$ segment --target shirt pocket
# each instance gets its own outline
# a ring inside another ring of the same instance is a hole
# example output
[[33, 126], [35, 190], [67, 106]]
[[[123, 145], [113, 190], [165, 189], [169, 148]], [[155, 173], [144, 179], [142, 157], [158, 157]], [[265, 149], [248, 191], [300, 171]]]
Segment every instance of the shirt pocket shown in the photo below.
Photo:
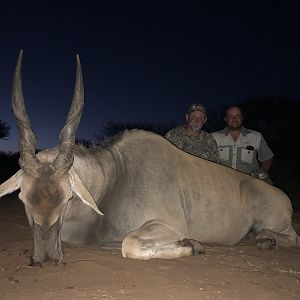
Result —
[[254, 151], [255, 150], [245, 149], [247, 148], [242, 148], [241, 151], [241, 161], [244, 163], [251, 164], [253, 163]]
[[219, 152], [219, 159], [222, 161], [228, 161], [229, 159], [229, 147], [220, 147], [218, 148]]

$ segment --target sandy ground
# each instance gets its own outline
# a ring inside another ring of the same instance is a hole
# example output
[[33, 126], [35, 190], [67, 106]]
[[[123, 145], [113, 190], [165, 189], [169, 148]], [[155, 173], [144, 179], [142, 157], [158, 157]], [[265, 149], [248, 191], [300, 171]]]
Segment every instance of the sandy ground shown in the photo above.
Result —
[[[32, 243], [30, 232], [22, 203], [13, 196], [0, 198], [0, 299], [93, 299], [226, 299], [300, 299], [300, 249], [278, 249], [270, 251], [261, 251], [256, 248], [253, 239], [243, 241], [240, 245], [223, 247], [219, 246], [206, 246], [206, 254], [195, 257], [191, 257], [174, 260], [163, 260], [139, 261], [122, 258], [120, 250], [85, 248], [76, 248], [64, 245], [64, 257], [63, 262], [60, 266], [34, 267], [29, 267], [29, 259]], [[300, 229], [298, 222], [294, 225]]]

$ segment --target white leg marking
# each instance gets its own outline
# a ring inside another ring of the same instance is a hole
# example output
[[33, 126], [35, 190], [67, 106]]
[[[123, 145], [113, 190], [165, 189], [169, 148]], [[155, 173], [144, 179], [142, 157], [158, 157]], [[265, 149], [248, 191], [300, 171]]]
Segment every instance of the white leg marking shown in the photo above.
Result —
[[193, 249], [191, 245], [186, 246], [182, 246], [182, 242], [181, 244], [180, 241], [183, 237], [177, 233], [169, 226], [159, 221], [153, 221], [145, 223], [142, 227], [135, 231], [127, 235], [123, 241], [122, 246], [122, 253], [123, 257], [134, 258], [132, 259], [148, 260], [154, 258], [168, 259], [172, 259], [179, 258], [185, 256], [191, 256], [193, 253]]

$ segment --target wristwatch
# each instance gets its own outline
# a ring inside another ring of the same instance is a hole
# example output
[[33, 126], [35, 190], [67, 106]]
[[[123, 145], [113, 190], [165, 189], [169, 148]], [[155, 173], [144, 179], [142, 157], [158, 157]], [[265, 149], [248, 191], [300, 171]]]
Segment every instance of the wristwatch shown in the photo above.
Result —
[[262, 180], [267, 179], [265, 178], [269, 178], [268, 177], [267, 173], [263, 172], [259, 172], [261, 173], [258, 173], [257, 177]]

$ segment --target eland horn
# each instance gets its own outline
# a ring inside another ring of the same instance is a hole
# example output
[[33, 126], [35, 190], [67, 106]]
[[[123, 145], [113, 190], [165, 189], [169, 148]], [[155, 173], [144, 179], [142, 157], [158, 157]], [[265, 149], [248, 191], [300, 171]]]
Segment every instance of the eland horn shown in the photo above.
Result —
[[[21, 75], [22, 65], [23, 50], [21, 50], [18, 58], [13, 81], [12, 102], [13, 112], [16, 119], [19, 135], [20, 166], [25, 172], [36, 173], [41, 166], [41, 164], [35, 154], [36, 137], [31, 127], [30, 121], [26, 109], [23, 96]], [[78, 54], [76, 58], [77, 63], [76, 72], [76, 80], [73, 99], [67, 119], [63, 128], [61, 129], [59, 139], [59, 153], [52, 165], [55, 172], [66, 173], [72, 165], [74, 157], [73, 153], [75, 142], [75, 133], [78, 127], [83, 109], [84, 99], [84, 90], [81, 66]]]
[[70, 168], [73, 162], [74, 156], [73, 154], [75, 142], [75, 133], [78, 127], [83, 109], [84, 101], [84, 87], [83, 82], [82, 71], [79, 57], [77, 54], [76, 59], [77, 63], [76, 70], [76, 80], [73, 99], [67, 119], [63, 128], [61, 129], [59, 137], [59, 153], [53, 164], [55, 172], [66, 173]]
[[16, 120], [17, 126], [19, 133], [19, 148], [20, 156], [19, 163], [24, 172], [36, 172], [40, 165], [35, 153], [36, 138], [31, 126], [24, 102], [22, 86], [22, 66], [23, 50], [21, 50], [19, 54], [17, 62], [13, 79], [12, 100], [12, 107], [14, 115]]

